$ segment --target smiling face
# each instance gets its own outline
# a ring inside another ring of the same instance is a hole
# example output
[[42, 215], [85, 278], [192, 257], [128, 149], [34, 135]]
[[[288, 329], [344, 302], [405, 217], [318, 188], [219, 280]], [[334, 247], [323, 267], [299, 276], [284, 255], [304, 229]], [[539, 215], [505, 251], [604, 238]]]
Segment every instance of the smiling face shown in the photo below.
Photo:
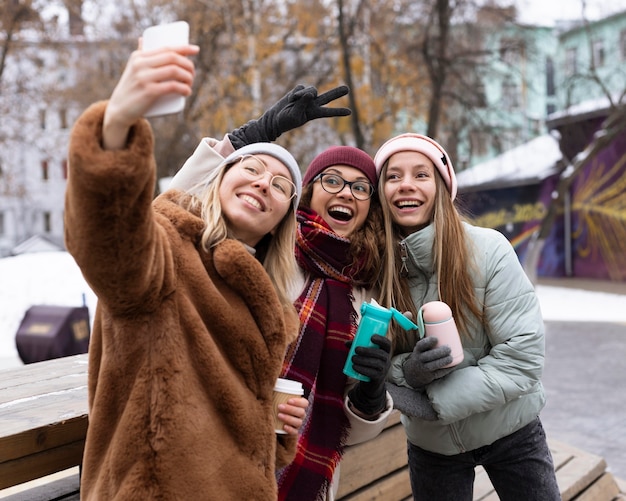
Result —
[[382, 179], [384, 196], [389, 206], [391, 216], [394, 222], [402, 227], [403, 234], [407, 235], [423, 228], [429, 224], [433, 215], [436, 191], [435, 172], [434, 164], [426, 155], [413, 151], [402, 151], [390, 156]]
[[267, 234], [272, 232], [284, 217], [292, 204], [292, 200], [277, 200], [271, 193], [270, 183], [272, 176], [279, 175], [292, 180], [289, 169], [277, 159], [269, 155], [260, 154], [256, 156], [265, 163], [266, 173], [258, 179], [252, 180], [246, 176], [238, 164], [229, 167], [224, 176], [219, 188], [219, 197], [225, 219], [230, 232], [233, 237], [253, 247]]
[[[349, 186], [345, 185], [338, 193], [329, 193], [323, 189], [320, 178], [313, 183], [313, 188], [310, 208], [319, 214], [328, 224], [334, 232], [341, 236], [346, 237], [363, 226], [369, 212], [371, 200], [357, 200], [353, 195]], [[326, 168], [322, 173], [334, 174], [339, 176], [348, 182], [359, 181], [369, 182], [368, 178], [358, 169], [348, 166], [337, 165]]]

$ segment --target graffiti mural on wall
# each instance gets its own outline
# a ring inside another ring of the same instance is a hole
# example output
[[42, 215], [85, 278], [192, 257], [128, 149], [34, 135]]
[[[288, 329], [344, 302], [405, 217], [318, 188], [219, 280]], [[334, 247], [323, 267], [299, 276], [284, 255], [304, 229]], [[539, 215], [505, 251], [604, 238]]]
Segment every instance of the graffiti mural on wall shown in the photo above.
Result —
[[575, 276], [608, 279], [615, 281], [626, 281], [626, 133], [620, 139], [616, 140], [582, 168], [572, 185], [572, 226], [573, 270]]
[[[538, 231], [542, 221], [546, 214], [548, 205], [551, 201], [551, 194], [556, 186], [557, 176], [551, 176], [539, 184], [521, 186], [462, 193], [462, 202], [472, 223], [477, 225], [496, 229], [502, 233], [509, 239], [522, 263], [533, 235]], [[560, 214], [544, 247], [538, 266], [537, 273], [541, 276], [564, 276], [563, 218]]]
[[[626, 281], [626, 133], [582, 167], [571, 185], [571, 259], [573, 276], [618, 281]], [[538, 231], [558, 181], [558, 176], [551, 176], [538, 184], [462, 193], [461, 200], [472, 222], [478, 225], [497, 229], [510, 240], [522, 263], [532, 237]], [[538, 276], [557, 277], [566, 275], [564, 213], [560, 210], [542, 251], [537, 270]]]

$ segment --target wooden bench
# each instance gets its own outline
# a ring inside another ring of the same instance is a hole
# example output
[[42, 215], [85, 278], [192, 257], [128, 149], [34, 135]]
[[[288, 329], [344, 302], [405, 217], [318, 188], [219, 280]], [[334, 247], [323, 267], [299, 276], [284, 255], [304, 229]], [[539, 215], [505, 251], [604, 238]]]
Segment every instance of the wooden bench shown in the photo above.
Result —
[[2, 489], [48, 475], [81, 464], [88, 421], [87, 414], [87, 355], [83, 354], [37, 363], [0, 371], [0, 489]]
[[[411, 501], [412, 497], [411, 493], [407, 463], [406, 436], [399, 419], [399, 413], [394, 414], [382, 434], [373, 440], [348, 448], [341, 463], [341, 477], [337, 501], [363, 501], [370, 500], [393, 501]], [[556, 474], [563, 501], [626, 501], [626, 487], [610, 473], [606, 471], [606, 463], [603, 458], [580, 450], [558, 441], [548, 440], [555, 464]], [[474, 489], [474, 501], [498, 501], [498, 497], [483, 467], [477, 467]]]
[[[48, 501], [61, 498], [65, 501], [79, 501], [79, 471], [87, 427], [87, 355], [78, 355], [0, 371], [0, 499], [8, 501]], [[348, 448], [341, 464], [341, 479], [337, 501], [408, 501], [412, 499], [408, 473], [405, 435], [398, 413], [394, 412], [382, 434], [371, 441]], [[601, 458], [556, 441], [549, 441], [555, 463], [557, 478], [564, 501], [626, 501], [626, 486], [606, 471], [606, 462]], [[484, 470], [480, 466], [477, 470], [474, 492], [474, 501], [494, 501], [498, 499]], [[56, 472], [62, 478], [46, 477]]]

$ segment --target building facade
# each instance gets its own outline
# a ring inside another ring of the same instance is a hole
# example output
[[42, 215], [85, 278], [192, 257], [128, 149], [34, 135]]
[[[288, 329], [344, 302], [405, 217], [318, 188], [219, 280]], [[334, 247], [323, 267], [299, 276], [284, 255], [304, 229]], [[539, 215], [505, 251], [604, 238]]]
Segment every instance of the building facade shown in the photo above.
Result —
[[[77, 111], [59, 89], [67, 89], [71, 84], [66, 64], [59, 61], [67, 53], [58, 46], [51, 47], [37, 42], [19, 41], [7, 57], [0, 102], [0, 108], [3, 118], [0, 124], [0, 135], [2, 147], [0, 151], [0, 256], [10, 255], [14, 247], [37, 234], [62, 247], [63, 239], [63, 211], [65, 186], [68, 173], [66, 155], [68, 137], [71, 124], [77, 115]], [[48, 89], [57, 89], [54, 93]]]
[[[20, 33], [7, 57], [5, 72], [0, 81], [0, 228], [0, 257], [10, 255], [22, 243], [37, 235], [59, 246], [63, 246], [63, 212], [65, 185], [68, 172], [66, 153], [71, 125], [87, 103], [92, 102], [96, 96], [84, 96], [84, 90], [90, 88], [83, 80], [77, 85], [77, 78], [95, 64], [100, 74], [108, 74], [114, 81], [122, 63], [113, 60], [116, 54], [128, 55], [128, 40], [123, 50], [111, 49], [110, 41], [87, 42], [84, 36], [75, 8], [66, 33], [57, 33], [44, 40], [28, 30]], [[458, 136], [458, 158], [455, 164], [460, 169], [476, 166], [548, 132], [550, 120], [569, 114], [573, 108], [589, 106], [589, 100], [604, 99], [609, 106], [622, 100], [626, 85], [626, 10], [605, 19], [576, 26], [558, 25], [554, 27], [527, 26], [510, 22], [498, 24], [483, 34], [481, 44], [481, 77], [473, 90], [485, 104], [472, 110], [469, 122], [453, 132], [443, 130], [443, 136]], [[73, 90], [78, 87], [84, 89], [78, 97]]]
[[621, 282], [626, 281], [626, 207], [623, 194], [626, 189], [626, 11], [598, 21], [559, 31], [555, 71], [556, 101], [545, 118], [545, 126], [552, 132], [458, 174], [459, 191], [477, 224], [498, 229], [510, 240], [528, 271], [541, 276], [572, 276]]

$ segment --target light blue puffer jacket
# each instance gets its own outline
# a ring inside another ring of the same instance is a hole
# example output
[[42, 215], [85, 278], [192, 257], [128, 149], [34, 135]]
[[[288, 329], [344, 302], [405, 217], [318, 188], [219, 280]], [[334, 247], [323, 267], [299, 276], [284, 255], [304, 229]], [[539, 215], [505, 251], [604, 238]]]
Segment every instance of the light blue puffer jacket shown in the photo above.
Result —
[[[427, 393], [439, 417], [439, 421], [425, 421], [418, 418], [401, 415], [409, 441], [424, 449], [446, 455], [452, 455], [472, 450], [489, 444], [520, 429], [537, 417], [545, 402], [545, 395], [540, 381], [544, 363], [544, 326], [539, 303], [532, 284], [527, 277], [511, 245], [502, 234], [494, 230], [464, 224], [476, 260], [476, 268], [472, 273], [477, 299], [483, 304], [486, 326], [472, 325], [471, 338], [463, 337], [464, 361], [450, 374], [428, 385]], [[417, 308], [428, 301], [439, 300], [432, 258], [434, 227], [430, 225], [406, 238], [402, 243], [408, 252], [407, 264], [412, 298]], [[394, 356], [389, 379], [398, 385], [407, 386], [402, 369], [403, 363], [410, 353]]]

